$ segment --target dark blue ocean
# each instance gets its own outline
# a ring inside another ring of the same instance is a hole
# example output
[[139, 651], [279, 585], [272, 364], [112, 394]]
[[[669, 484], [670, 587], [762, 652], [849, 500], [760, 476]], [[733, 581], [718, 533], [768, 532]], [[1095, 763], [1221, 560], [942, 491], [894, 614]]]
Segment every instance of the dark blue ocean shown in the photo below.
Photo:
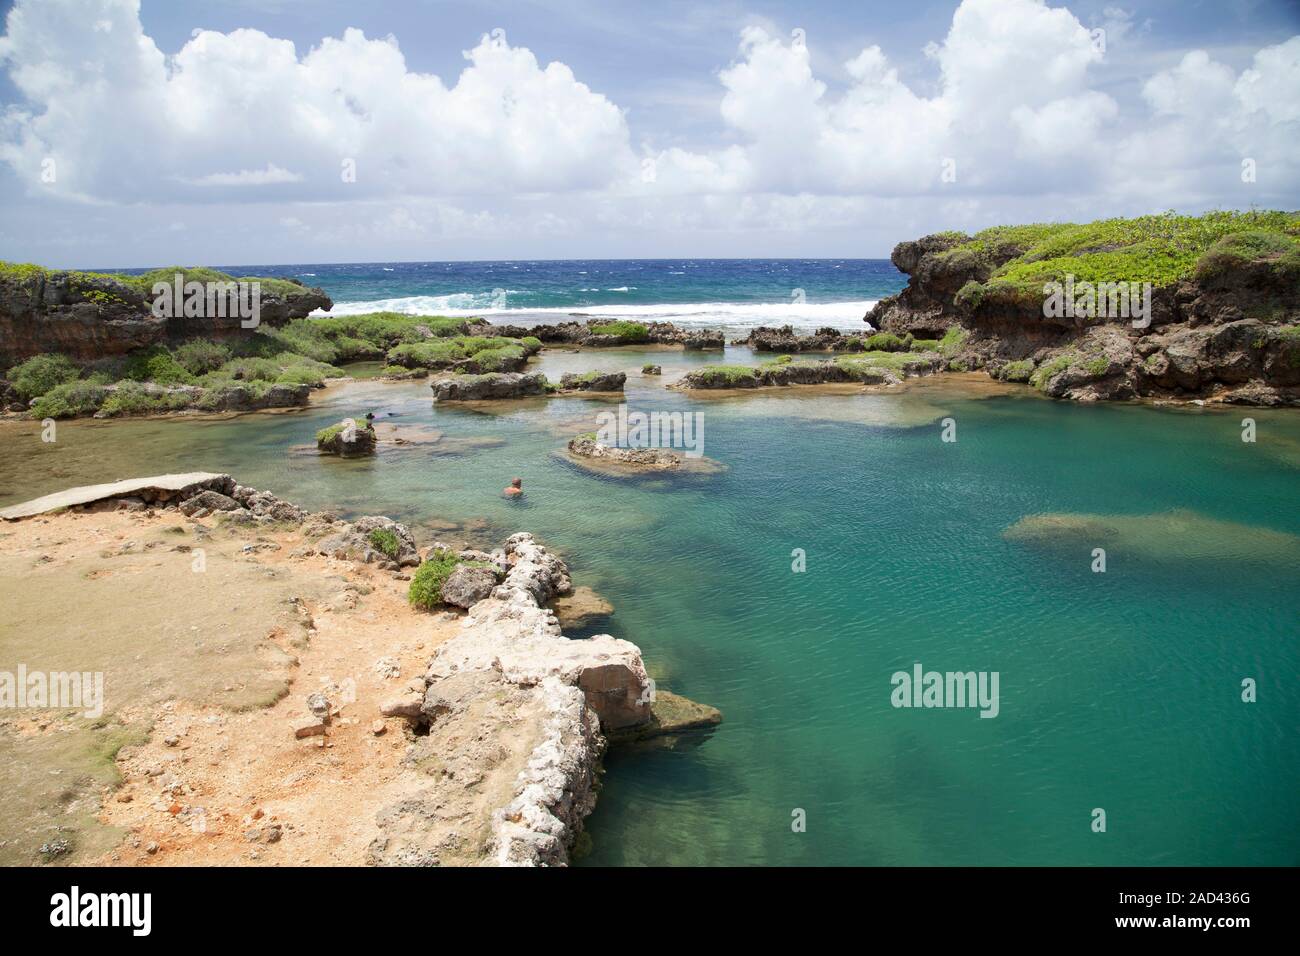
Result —
[[688, 259], [680, 260], [599, 260], [369, 263], [359, 264], [241, 265], [219, 267], [232, 274], [293, 278], [323, 289], [334, 301], [333, 314], [385, 311], [459, 316], [484, 315], [500, 322], [562, 321], [572, 313], [734, 329], [786, 324], [809, 329], [825, 326], [862, 330], [862, 316], [876, 300], [902, 290], [906, 277], [885, 260], [845, 259]]

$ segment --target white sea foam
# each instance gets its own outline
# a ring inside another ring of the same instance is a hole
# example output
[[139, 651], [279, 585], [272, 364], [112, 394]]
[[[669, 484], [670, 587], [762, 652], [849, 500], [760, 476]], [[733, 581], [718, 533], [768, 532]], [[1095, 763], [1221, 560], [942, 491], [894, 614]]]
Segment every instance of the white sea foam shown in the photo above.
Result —
[[827, 303], [725, 303], [721, 302], [567, 306], [542, 308], [510, 307], [508, 290], [504, 308], [500, 297], [489, 293], [460, 293], [438, 296], [413, 296], [374, 300], [336, 303], [329, 313], [317, 311], [313, 316], [350, 315], [381, 311], [460, 317], [482, 316], [499, 324], [531, 324], [564, 321], [577, 317], [666, 321], [685, 327], [753, 328], [760, 325], [777, 326], [788, 324], [801, 329], [814, 329], [827, 326], [854, 331], [864, 330], [863, 316], [875, 303], [874, 299]]

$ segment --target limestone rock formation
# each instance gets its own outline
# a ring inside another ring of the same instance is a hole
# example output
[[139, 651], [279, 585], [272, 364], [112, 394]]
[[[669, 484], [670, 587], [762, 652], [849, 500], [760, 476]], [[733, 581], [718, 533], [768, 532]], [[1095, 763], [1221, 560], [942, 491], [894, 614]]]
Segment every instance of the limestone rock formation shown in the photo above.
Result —
[[1007, 381], [1029, 382], [1050, 397], [1084, 401], [1154, 398], [1170, 401], [1206, 400], [1265, 405], [1300, 404], [1300, 281], [1295, 252], [1235, 258], [1215, 266], [1216, 246], [1205, 253], [1190, 276], [1150, 290], [1150, 315], [1136, 324], [1128, 316], [1115, 318], [1046, 314], [1041, 296], [1029, 295], [994, 277], [997, 269], [1026, 254], [1026, 247], [1013, 241], [987, 242], [978, 253], [968, 246], [969, 236], [947, 233], [897, 245], [890, 260], [910, 278], [902, 293], [880, 300], [864, 318], [872, 326], [897, 334], [936, 339], [957, 330], [944, 354], [951, 368], [980, 369]]
[[547, 390], [547, 379], [542, 373], [521, 373], [458, 374], [437, 378], [431, 384], [435, 401], [474, 401], [517, 398], [545, 394]]
[[[238, 317], [189, 318], [182, 316], [162, 319], [151, 314], [152, 297], [139, 284], [105, 275], [27, 268], [0, 273], [0, 367], [7, 368], [39, 353], [61, 353], [78, 362], [88, 362], [156, 345], [196, 337], [219, 340], [248, 334]], [[283, 293], [261, 289], [259, 323], [272, 327], [306, 316], [316, 309], [330, 310], [332, 302], [320, 289], [303, 287], [300, 291]]]
[[583, 374], [566, 373], [561, 376], [560, 391], [567, 391], [622, 392], [626, 379], [626, 374], [622, 372], [592, 372]]
[[322, 452], [343, 457], [358, 457], [373, 454], [376, 448], [376, 435], [374, 427], [368, 422], [359, 423], [349, 418], [317, 433], [317, 448]]
[[631, 466], [647, 470], [675, 470], [681, 467], [683, 454], [668, 449], [656, 448], [628, 448], [613, 446], [599, 442], [593, 435], [579, 435], [570, 440], [567, 447], [570, 454], [584, 458]]

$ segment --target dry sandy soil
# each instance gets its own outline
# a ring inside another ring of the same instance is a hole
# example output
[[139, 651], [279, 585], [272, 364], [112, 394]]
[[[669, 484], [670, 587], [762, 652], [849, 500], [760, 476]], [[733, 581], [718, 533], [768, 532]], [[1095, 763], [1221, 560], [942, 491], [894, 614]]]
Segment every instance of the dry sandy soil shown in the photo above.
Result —
[[[29, 793], [26, 802], [11, 803], [0, 828], [0, 863], [67, 862], [114, 865], [253, 864], [362, 864], [377, 832], [375, 813], [412, 790], [412, 778], [401, 769], [411, 738], [404, 718], [381, 719], [379, 707], [421, 675], [433, 649], [456, 629], [456, 615], [418, 613], [407, 606], [405, 575], [320, 556], [292, 555], [304, 542], [298, 528], [225, 529], [210, 519], [195, 521], [176, 512], [60, 513], [0, 526], [0, 602], [7, 610], [0, 632], [0, 668], [103, 670], [105, 677], [106, 716], [95, 722], [64, 711], [12, 711], [0, 720], [0, 781], [8, 794]], [[296, 739], [291, 726], [308, 715], [304, 699], [322, 689], [338, 709], [327, 735]], [[41, 856], [35, 848], [63, 834], [69, 847]], [[201, 549], [203, 571], [194, 570]]]

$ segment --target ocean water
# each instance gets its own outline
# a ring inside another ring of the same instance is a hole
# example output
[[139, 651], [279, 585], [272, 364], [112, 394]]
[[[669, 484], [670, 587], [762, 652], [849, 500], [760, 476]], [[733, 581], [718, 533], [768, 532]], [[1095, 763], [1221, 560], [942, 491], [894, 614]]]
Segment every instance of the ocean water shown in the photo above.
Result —
[[[1209, 410], [1053, 403], [1023, 389], [993, 389], [983, 379], [923, 381], [889, 394], [832, 394], [810, 389], [695, 400], [662, 385], [717, 354], [618, 350], [543, 354], [538, 367], [553, 379], [565, 371], [628, 370], [627, 404], [634, 410], [700, 412], [704, 454], [727, 467], [716, 476], [615, 478], [592, 475], [557, 454], [571, 434], [592, 429], [614, 402], [574, 397], [503, 404], [484, 410], [432, 405], [427, 384], [359, 382], [331, 388], [307, 411], [216, 420], [61, 423], [57, 444], [40, 443], [38, 422], [6, 426], [0, 504], [73, 485], [149, 472], [216, 469], [314, 508], [393, 515], [411, 522], [425, 543], [440, 534], [432, 518], [470, 522], [471, 536], [494, 544], [513, 531], [530, 529], [567, 556], [577, 583], [596, 587], [617, 609], [603, 630], [639, 643], [659, 686], [721, 708], [725, 722], [710, 736], [676, 748], [611, 753], [583, 865], [730, 864], [1026, 865], [1031, 864], [1300, 864], [1296, 795], [1300, 790], [1300, 511], [1295, 506], [1300, 463], [1300, 415], [1288, 410]], [[387, 448], [373, 460], [340, 461], [297, 452], [321, 426], [371, 409], [383, 420], [438, 428], [446, 436], [439, 445]], [[984, 720], [976, 710], [894, 708], [892, 676], [919, 663], [927, 670], [998, 672], [999, 716]], [[1026, 516], [1060, 512], [1113, 516], [1113, 535], [1013, 540], [1005, 532]], [[524, 478], [525, 499], [507, 502], [499, 492], [514, 475]], [[1241, 442], [1241, 418], [1256, 419], [1258, 442]], [[1107, 548], [1107, 571], [1092, 572], [1093, 547]], [[646, 360], [664, 365], [663, 380], [638, 374]], [[1256, 681], [1258, 702], [1242, 702], [1242, 680]], [[726, 361], [754, 361], [747, 348], [729, 348]], [[1091, 830], [1096, 808], [1106, 811], [1106, 833]], [[955, 422], [957, 442], [941, 441], [945, 418]], [[791, 570], [796, 548], [806, 554], [806, 571]], [[804, 833], [791, 829], [796, 810], [807, 818]]]
[[574, 312], [589, 316], [672, 322], [689, 327], [722, 327], [732, 332], [761, 325], [790, 324], [807, 329], [825, 326], [861, 331], [863, 314], [880, 298], [901, 291], [906, 278], [886, 260], [602, 260], [392, 263], [220, 267], [230, 273], [292, 278], [323, 289], [334, 301], [333, 315], [385, 311], [456, 316], [490, 316], [496, 321], [523, 324], [564, 321]]

